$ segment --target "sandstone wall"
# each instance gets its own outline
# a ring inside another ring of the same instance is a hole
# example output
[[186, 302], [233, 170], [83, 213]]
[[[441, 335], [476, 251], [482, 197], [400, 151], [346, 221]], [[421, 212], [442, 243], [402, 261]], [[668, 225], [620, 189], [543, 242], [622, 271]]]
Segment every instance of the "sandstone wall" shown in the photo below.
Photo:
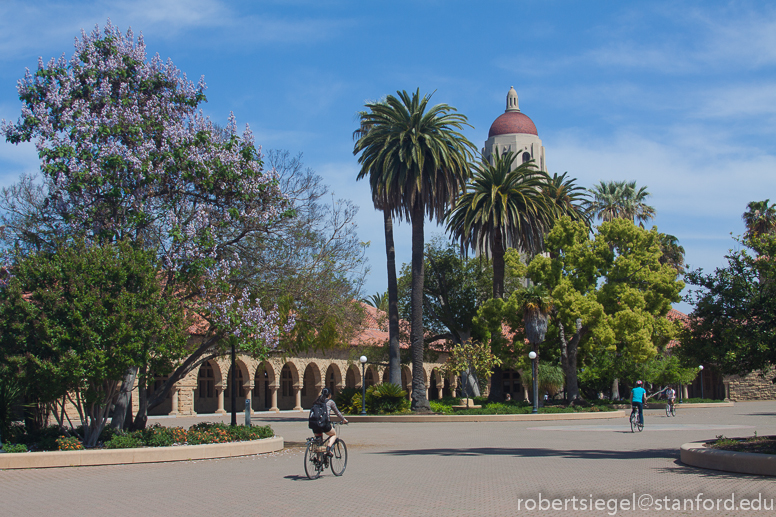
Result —
[[776, 399], [776, 385], [772, 381], [776, 376], [776, 372], [772, 371], [767, 374], [763, 377], [760, 376], [760, 370], [749, 374], [743, 377], [737, 376], [731, 376], [726, 378], [724, 382], [728, 385], [728, 394], [730, 400], [735, 401], [760, 400], [772, 400]]

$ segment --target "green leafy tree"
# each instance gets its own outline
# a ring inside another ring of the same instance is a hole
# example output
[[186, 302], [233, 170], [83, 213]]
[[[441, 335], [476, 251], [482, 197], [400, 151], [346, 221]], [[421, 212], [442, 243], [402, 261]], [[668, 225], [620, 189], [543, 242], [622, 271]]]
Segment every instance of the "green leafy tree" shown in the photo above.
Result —
[[[462, 254], [459, 248], [438, 236], [426, 245], [424, 271], [424, 326], [427, 331], [425, 342], [429, 343], [442, 339], [457, 344], [463, 343], [469, 340], [472, 334], [472, 320], [480, 307], [489, 297], [491, 281], [491, 271], [488, 261], [480, 259], [471, 259]], [[410, 267], [404, 264], [399, 282], [400, 311], [409, 317], [411, 302], [411, 283], [412, 279]], [[480, 396], [480, 388], [472, 371], [467, 380], [475, 396]]]
[[493, 298], [504, 297], [504, 283], [505, 271], [504, 254], [510, 246], [532, 256], [543, 249], [543, 235], [554, 217], [552, 201], [544, 195], [544, 189], [551, 180], [546, 173], [537, 169], [531, 160], [513, 168], [516, 155], [511, 152], [496, 156], [492, 162], [484, 157], [474, 172], [472, 178], [447, 218], [447, 230], [455, 240], [459, 241], [463, 250], [473, 249], [491, 255], [493, 263]]
[[677, 324], [665, 319], [672, 303], [680, 300], [680, 292], [684, 286], [671, 266], [660, 264], [660, 234], [654, 229], [647, 231], [624, 219], [616, 219], [600, 225], [592, 238], [585, 224], [563, 217], [547, 237], [547, 249], [550, 256], [538, 256], [528, 265], [528, 278], [550, 290], [559, 334], [562, 362], [566, 375], [567, 395], [570, 400], [579, 399], [578, 370], [578, 351], [617, 351], [630, 357], [636, 362], [645, 362], [657, 354], [656, 341], [671, 337], [677, 330]]
[[[472, 372], [475, 379], [486, 379], [491, 375], [494, 368], [503, 362], [493, 354], [489, 346], [483, 343], [467, 340], [466, 342], [455, 344], [450, 349], [448, 359], [444, 366], [445, 372], [463, 376], [465, 372]], [[472, 395], [477, 396], [473, 393], [464, 393], [464, 396]], [[469, 382], [464, 382], [462, 386], [467, 386]]]
[[740, 242], [744, 246], [738, 251], [732, 251], [726, 256], [727, 266], [715, 269], [713, 273], [705, 273], [700, 269], [687, 273], [686, 278], [689, 284], [695, 286], [688, 297], [695, 308], [681, 337], [680, 354], [695, 364], [711, 365], [724, 374], [746, 374], [757, 370], [768, 371], [776, 361], [776, 259], [776, 238], [771, 235], [757, 233], [758, 237], [747, 238]]
[[[158, 273], [159, 265], [153, 253], [136, 249], [126, 241], [101, 246], [77, 241], [71, 245], [58, 248], [54, 253], [46, 252], [33, 253], [22, 259], [13, 267], [13, 275], [0, 293], [0, 307], [2, 362], [17, 373], [25, 396], [48, 407], [63, 426], [64, 405], [69, 401], [77, 408], [84, 430], [84, 444], [88, 447], [95, 445], [128, 368], [144, 366], [159, 375], [170, 374], [175, 363], [187, 353], [187, 325], [180, 300], [165, 297]], [[142, 384], [152, 380], [145, 376], [139, 379]]]
[[445, 103], [428, 108], [430, 95], [422, 96], [417, 91], [411, 94], [404, 91], [397, 92], [397, 96], [390, 95], [383, 101], [366, 104], [368, 111], [362, 118], [361, 127], [369, 128], [356, 144], [354, 153], [360, 153], [361, 175], [368, 175], [374, 198], [391, 202], [381, 208], [390, 210], [392, 214], [409, 220], [412, 227], [412, 304], [410, 323], [413, 379], [412, 406], [413, 411], [430, 411], [423, 376], [424, 331], [423, 324], [424, 244], [424, 223], [427, 216], [442, 221], [469, 177], [469, 166], [475, 146], [459, 132], [467, 122], [467, 118]]

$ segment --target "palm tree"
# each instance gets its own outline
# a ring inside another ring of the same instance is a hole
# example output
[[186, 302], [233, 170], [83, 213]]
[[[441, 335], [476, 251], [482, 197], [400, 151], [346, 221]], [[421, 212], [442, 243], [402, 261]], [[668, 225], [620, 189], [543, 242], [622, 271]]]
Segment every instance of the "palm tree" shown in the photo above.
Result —
[[769, 199], [762, 201], [755, 201], [748, 203], [747, 210], [742, 217], [747, 229], [745, 233], [745, 238], [750, 238], [768, 234], [776, 233], [776, 204], [769, 204]]
[[591, 214], [605, 222], [618, 218], [629, 219], [635, 223], [638, 222], [642, 228], [645, 223], [654, 218], [656, 213], [654, 207], [647, 205], [644, 200], [651, 195], [644, 186], [636, 190], [636, 182], [614, 181], [602, 181], [590, 191], [593, 196], [588, 208]]
[[382, 209], [390, 211], [391, 215], [409, 219], [412, 227], [412, 245], [411, 330], [410, 334], [413, 376], [412, 389], [412, 410], [425, 411], [430, 409], [426, 395], [423, 371], [424, 333], [423, 324], [424, 238], [424, 223], [426, 216], [442, 220], [469, 178], [469, 165], [476, 147], [459, 132], [467, 122], [467, 118], [448, 105], [442, 104], [427, 108], [431, 95], [420, 96], [419, 89], [412, 94], [402, 91], [396, 92], [398, 96], [388, 95], [384, 101], [365, 104], [368, 110], [361, 122], [368, 130], [356, 143], [354, 153], [362, 153], [358, 160], [362, 167], [358, 179], [368, 176], [373, 195], [385, 202]]
[[568, 215], [575, 221], [584, 221], [589, 223], [589, 219], [587, 208], [590, 202], [589, 197], [589, 191], [583, 187], [576, 185], [576, 178], [566, 178], [568, 172], [564, 172], [561, 176], [555, 172], [543, 189], [545, 196], [551, 200], [556, 211], [555, 217], [558, 218]]
[[485, 157], [475, 170], [471, 181], [448, 217], [447, 230], [455, 240], [460, 240], [463, 250], [476, 249], [489, 252], [493, 261], [493, 298], [502, 298], [504, 293], [504, 254], [509, 247], [513, 247], [530, 255], [534, 255], [542, 250], [544, 233], [551, 223], [554, 213], [552, 202], [544, 195], [543, 190], [550, 180], [546, 173], [537, 169], [531, 161], [521, 164], [513, 170], [512, 165], [517, 156], [510, 152], [495, 157], [492, 163]]
[[659, 260], [661, 264], [667, 264], [674, 268], [678, 274], [684, 274], [684, 262], [685, 250], [679, 243], [677, 237], [669, 234], [659, 234], [659, 243], [662, 254]]
[[[398, 287], [396, 270], [395, 249], [393, 234], [392, 206], [400, 203], [400, 197], [392, 190], [386, 189], [386, 184], [382, 182], [380, 176], [383, 173], [379, 170], [369, 171], [374, 208], [383, 212], [385, 242], [387, 262], [387, 299], [383, 299], [380, 303], [387, 303], [389, 338], [388, 346], [389, 358], [389, 382], [396, 385], [401, 385], [401, 367], [399, 333]], [[354, 155], [360, 153], [359, 142], [368, 134], [372, 124], [369, 111], [358, 111], [359, 128], [354, 131], [353, 138], [356, 142], [354, 149]], [[363, 167], [357, 178], [359, 180], [365, 177], [367, 172]], [[385, 101], [378, 101], [366, 105], [381, 103]]]
[[388, 298], [386, 293], [377, 292], [361, 300], [365, 304], [380, 310], [385, 310], [387, 307]]

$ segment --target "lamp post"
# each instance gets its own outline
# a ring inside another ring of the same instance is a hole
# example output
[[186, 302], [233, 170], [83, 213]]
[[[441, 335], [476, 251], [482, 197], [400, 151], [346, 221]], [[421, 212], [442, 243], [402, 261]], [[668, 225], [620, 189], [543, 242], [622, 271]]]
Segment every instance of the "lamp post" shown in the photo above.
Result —
[[365, 406], [366, 379], [365, 378], [365, 365], [367, 361], [367, 357], [362, 355], [360, 358], [360, 360], [362, 367], [362, 408], [361, 415], [366, 415]]
[[538, 389], [537, 366], [537, 353], [534, 351], [530, 351], [528, 356], [532, 361], [532, 370], [533, 392], [533, 409], [532, 413], [538, 413]]
[[703, 390], [703, 372], [704, 366], [702, 365], [699, 366], [700, 373], [700, 377], [701, 393], [701, 399], [705, 398], [704, 397]]

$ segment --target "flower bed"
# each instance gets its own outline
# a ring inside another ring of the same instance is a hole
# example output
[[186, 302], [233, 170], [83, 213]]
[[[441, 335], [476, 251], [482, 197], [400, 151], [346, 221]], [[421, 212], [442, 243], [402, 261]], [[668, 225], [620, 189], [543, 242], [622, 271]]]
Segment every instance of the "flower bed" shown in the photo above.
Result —
[[721, 435], [717, 437], [716, 441], [707, 443], [705, 447], [721, 450], [736, 452], [742, 452], [764, 454], [776, 455], [776, 436], [759, 436], [755, 433], [751, 438], [727, 438]]
[[[96, 448], [114, 449], [209, 444], [256, 440], [275, 436], [270, 426], [232, 426], [221, 423], [198, 423], [186, 430], [180, 427], [167, 428], [158, 424], [144, 430], [129, 432], [122, 432], [109, 428], [104, 431]], [[76, 430], [71, 432], [72, 436], [67, 436], [58, 428], [52, 427], [32, 436], [17, 432], [16, 439], [17, 443], [4, 443], [3, 452], [16, 452], [66, 450], [82, 450], [83, 446]], [[51, 436], [57, 433], [62, 433], [52, 440]]]

